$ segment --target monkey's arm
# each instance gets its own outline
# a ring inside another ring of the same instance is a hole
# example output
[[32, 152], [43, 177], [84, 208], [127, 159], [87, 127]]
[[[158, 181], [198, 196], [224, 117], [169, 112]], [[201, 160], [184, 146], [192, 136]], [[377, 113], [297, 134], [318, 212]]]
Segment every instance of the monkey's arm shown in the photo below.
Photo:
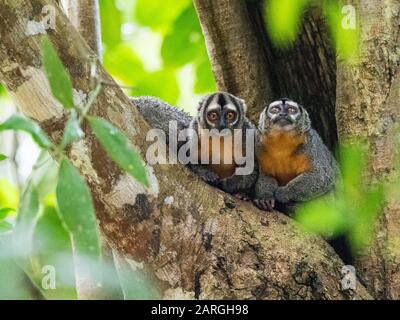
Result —
[[311, 158], [312, 166], [311, 170], [296, 177], [285, 186], [278, 187], [275, 193], [276, 200], [282, 203], [305, 201], [311, 200], [327, 193], [334, 189], [335, 183], [339, 174], [339, 170], [336, 162], [332, 154], [323, 143], [317, 133], [313, 130], [311, 130], [309, 137], [308, 145], [306, 146], [305, 153]]
[[278, 187], [278, 183], [275, 178], [260, 173], [256, 182], [255, 187], [255, 199], [272, 199], [274, 198], [274, 194], [276, 190]]
[[262, 174], [260, 169], [260, 173], [256, 182], [255, 187], [255, 196], [253, 201], [256, 206], [262, 210], [272, 211], [275, 205], [275, 201], [274, 194], [278, 186], [278, 182], [273, 177]]
[[258, 171], [256, 168], [251, 174], [245, 175], [234, 175], [231, 177], [221, 180], [220, 185], [221, 189], [228, 193], [233, 194], [239, 194], [244, 195], [248, 197], [252, 192], [258, 176]]
[[212, 171], [210, 171], [207, 165], [199, 164], [187, 164], [191, 171], [200, 176], [203, 180], [210, 184], [214, 186], [218, 186], [220, 180], [217, 174]]

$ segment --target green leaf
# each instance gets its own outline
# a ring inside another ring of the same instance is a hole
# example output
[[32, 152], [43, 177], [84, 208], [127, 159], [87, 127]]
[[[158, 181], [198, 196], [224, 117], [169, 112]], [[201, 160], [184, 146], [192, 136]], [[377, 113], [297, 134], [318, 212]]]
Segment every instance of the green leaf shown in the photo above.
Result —
[[337, 54], [339, 59], [350, 60], [357, 59], [358, 58], [360, 43], [360, 27], [355, 7], [351, 5], [344, 5], [338, 1], [322, 1], [321, 3], [325, 17], [326, 16], [331, 35], [333, 39]]
[[58, 182], [56, 190], [56, 196], [59, 209], [60, 215], [72, 237], [77, 254], [84, 257], [90, 257], [96, 261], [100, 260], [100, 242], [99, 233], [90, 191], [88, 186], [75, 167], [67, 160], [63, 159], [60, 166], [59, 173]]
[[112, 49], [121, 42], [121, 28], [123, 21], [122, 12], [118, 8], [115, 1], [110, 0], [108, 1], [99, 1], [100, 8], [102, 35], [103, 42], [107, 50], [111, 50]]
[[0, 154], [0, 162], [6, 160], [8, 157], [2, 154]]
[[204, 44], [204, 40], [199, 22], [193, 5], [190, 5], [185, 9], [175, 21], [171, 30], [164, 39], [161, 50], [161, 54], [164, 62], [167, 65], [178, 67], [185, 65], [195, 59], [205, 46]]
[[[106, 68], [112, 75], [120, 80], [124, 81], [125, 84], [130, 85], [135, 85], [136, 83], [140, 83], [141, 74], [145, 73], [144, 67], [142, 62], [138, 55], [134, 51], [128, 44], [123, 43], [113, 48], [113, 50], [107, 53], [104, 58], [104, 64]], [[129, 68], [125, 67], [129, 64]]]
[[11, 224], [6, 221], [0, 221], [0, 233], [3, 233], [11, 231], [13, 227], [12, 224]]
[[138, 152], [129, 145], [129, 141], [122, 132], [103, 119], [95, 117], [89, 117], [91, 128], [103, 147], [114, 161], [124, 170], [141, 183], [147, 187], [149, 186], [145, 167], [142, 159]]
[[48, 137], [36, 123], [29, 119], [18, 115], [14, 115], [4, 122], [5, 123], [0, 124], [0, 131], [9, 130], [20, 130], [29, 133], [34, 141], [42, 148], [47, 149], [52, 147], [52, 143]]
[[0, 220], [2, 220], [6, 218], [9, 214], [10, 213], [15, 211], [14, 209], [10, 208], [4, 208], [0, 209]]
[[21, 262], [26, 263], [29, 257], [32, 252], [31, 247], [33, 239], [34, 230], [36, 226], [37, 219], [39, 215], [40, 211], [40, 206], [37, 192], [35, 188], [32, 184], [28, 184], [22, 195], [20, 203], [18, 209], [18, 214], [16, 223], [13, 235], [13, 241], [14, 249], [18, 256], [22, 258]]
[[46, 74], [47, 78], [49, 82], [53, 96], [66, 108], [74, 108], [73, 94], [72, 85], [69, 75], [67, 73], [65, 68], [57, 54], [52, 44], [48, 38], [44, 36], [42, 46], [43, 64]]
[[308, 229], [325, 237], [331, 237], [345, 232], [347, 227], [346, 222], [346, 218], [336, 204], [335, 198], [331, 195], [327, 195], [327, 196], [314, 200], [303, 205], [296, 211], [296, 216], [295, 220], [299, 221], [304, 226]]
[[71, 110], [71, 115], [66, 125], [62, 142], [60, 147], [63, 149], [69, 144], [81, 139], [84, 137], [84, 133], [81, 128], [79, 122], [77, 114], [75, 110]]
[[310, 1], [308, 0], [271, 0], [267, 2], [266, 11], [266, 19], [268, 32], [275, 45], [285, 47], [289, 45], [295, 41], [298, 33], [304, 12]]
[[206, 53], [204, 53], [204, 57], [200, 63], [196, 66], [196, 76], [195, 89], [195, 93], [201, 93], [212, 92], [216, 91], [216, 84], [213, 73], [211, 69], [211, 65], [208, 59], [208, 57]]
[[52, 290], [43, 290], [46, 299], [76, 299], [74, 264], [72, 253], [72, 249], [69, 234], [65, 229], [61, 220], [55, 204], [55, 200], [47, 200], [42, 214], [38, 220], [34, 235], [33, 250], [35, 253], [35, 265], [40, 266], [35, 271], [35, 278], [43, 279], [42, 267], [48, 265], [53, 266], [56, 271], [56, 288]]
[[137, 96], [144, 95], [149, 95], [156, 96], [174, 105], [177, 101], [179, 97], [179, 87], [176, 76], [176, 73], [174, 69], [164, 69], [164, 70], [151, 73], [145, 73], [141, 75], [138, 79], [137, 84], [133, 93]]
[[352, 220], [353, 220], [352, 227], [350, 231], [350, 242], [353, 249], [356, 252], [365, 246], [368, 245], [373, 238], [374, 232], [374, 228], [376, 224], [377, 215], [383, 211], [383, 205], [385, 197], [385, 191], [382, 185], [378, 185], [365, 192], [360, 191], [361, 195], [362, 201], [353, 207], [354, 210]]
[[0, 241], [0, 300], [31, 300], [39, 297], [35, 294], [39, 292], [29, 278], [14, 261], [14, 252], [12, 251], [12, 247], [7, 239], [3, 242], [1, 238]]
[[4, 179], [0, 179], [0, 207], [7, 208], [11, 208], [15, 210], [17, 209], [19, 201], [19, 193], [18, 188], [9, 182], [9, 181]]
[[190, 0], [167, 0], [159, 1], [137, 0], [135, 10], [135, 18], [138, 23], [144, 26], [150, 27], [154, 30], [164, 30], [169, 27], [176, 18], [181, 12], [190, 2]]

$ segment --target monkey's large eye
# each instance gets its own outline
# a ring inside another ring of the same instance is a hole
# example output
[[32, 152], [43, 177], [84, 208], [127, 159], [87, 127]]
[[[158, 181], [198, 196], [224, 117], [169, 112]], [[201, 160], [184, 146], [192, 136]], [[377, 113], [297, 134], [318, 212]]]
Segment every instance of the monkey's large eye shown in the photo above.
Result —
[[235, 112], [231, 111], [226, 114], [226, 118], [229, 122], [230, 121], [234, 120], [236, 115]]
[[209, 112], [207, 116], [209, 120], [213, 122], [217, 120], [218, 118], [218, 113], [214, 111], [210, 112]]
[[280, 112], [280, 108], [276, 106], [274, 108], [273, 106], [270, 110], [270, 113], [275, 114], [279, 113]]
[[296, 114], [298, 112], [297, 108], [293, 107], [289, 107], [288, 110], [289, 114]]

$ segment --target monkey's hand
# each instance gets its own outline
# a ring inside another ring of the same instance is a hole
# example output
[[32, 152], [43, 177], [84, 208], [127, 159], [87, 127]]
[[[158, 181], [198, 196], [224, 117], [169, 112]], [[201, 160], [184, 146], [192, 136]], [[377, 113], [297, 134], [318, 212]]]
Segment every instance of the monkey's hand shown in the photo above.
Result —
[[238, 193], [234, 194], [234, 197], [240, 200], [245, 201], [249, 201], [251, 200], [249, 196], [245, 194], [241, 193]]
[[265, 175], [260, 173], [257, 181], [255, 187], [255, 198], [253, 202], [256, 206], [262, 210], [268, 211], [272, 211], [275, 205], [275, 200], [274, 195], [275, 191], [278, 187], [278, 182], [273, 177]]
[[242, 200], [249, 201], [249, 196], [257, 180], [258, 175], [258, 171], [254, 170], [251, 174], [247, 175], [238, 175], [234, 174], [234, 175], [228, 178], [222, 179], [220, 181], [220, 188], [224, 191], [235, 196], [236, 197]]
[[192, 171], [198, 175], [206, 182], [212, 185], [216, 186], [220, 180], [217, 174], [209, 170], [209, 169], [206, 165], [198, 164], [189, 164], [188, 166]]
[[273, 210], [275, 206], [275, 199], [271, 198], [273, 199], [256, 199], [253, 201], [256, 206], [260, 209], [264, 211], [273, 211]]

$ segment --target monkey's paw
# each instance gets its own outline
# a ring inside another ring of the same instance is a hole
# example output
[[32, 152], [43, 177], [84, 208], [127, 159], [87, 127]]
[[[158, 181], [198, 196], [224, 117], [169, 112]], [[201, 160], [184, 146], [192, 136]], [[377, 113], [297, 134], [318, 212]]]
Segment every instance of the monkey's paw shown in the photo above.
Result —
[[209, 172], [202, 174], [201, 173], [201, 178], [206, 182], [210, 184], [217, 184], [219, 180], [218, 176], [214, 173], [210, 171], [211, 172]]
[[234, 194], [234, 197], [240, 200], [245, 201], [250, 201], [250, 199], [247, 195], [240, 193], [236, 193], [238, 194]]
[[253, 201], [256, 206], [260, 209], [264, 211], [273, 211], [273, 210], [275, 206], [275, 200], [273, 199], [256, 199]]

